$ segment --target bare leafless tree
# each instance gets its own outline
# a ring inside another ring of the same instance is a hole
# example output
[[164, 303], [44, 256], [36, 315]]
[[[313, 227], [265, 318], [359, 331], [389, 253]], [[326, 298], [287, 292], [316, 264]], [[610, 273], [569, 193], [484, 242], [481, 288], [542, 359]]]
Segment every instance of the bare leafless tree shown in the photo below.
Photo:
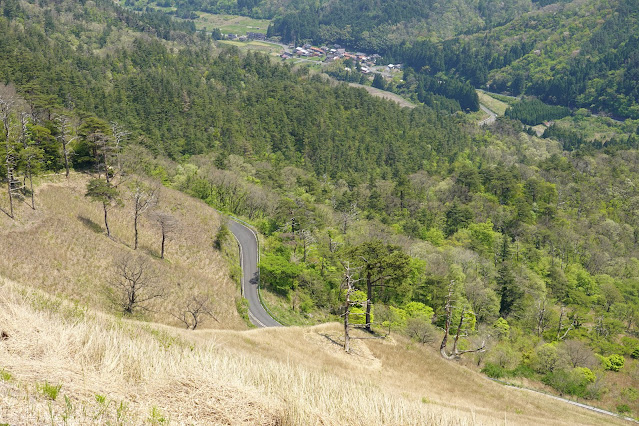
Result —
[[7, 188], [10, 207], [9, 216], [13, 219], [13, 191], [14, 171], [16, 159], [16, 152], [11, 140], [11, 118], [16, 101], [16, 95], [14, 90], [6, 86], [0, 86], [0, 116], [0, 120], [2, 124], [3, 135], [5, 140], [5, 162], [7, 178]]
[[406, 326], [406, 333], [412, 338], [423, 344], [430, 343], [434, 342], [436, 338], [435, 329], [428, 319], [419, 317], [417, 318], [408, 318]]
[[534, 317], [536, 333], [539, 338], [546, 330], [550, 324], [550, 310], [548, 305], [548, 301], [545, 295], [536, 300], [534, 308]]
[[558, 322], [557, 338], [560, 340], [564, 340], [567, 336], [570, 331], [575, 328], [578, 322], [578, 318], [573, 317], [571, 322], [564, 332], [562, 336], [561, 332], [563, 331], [563, 321], [566, 315], [564, 306], [562, 306], [560, 310], [560, 316]]
[[299, 232], [298, 236], [301, 241], [303, 250], [303, 261], [306, 262], [308, 253], [310, 249], [317, 241], [315, 237], [311, 231], [307, 229], [304, 229]]
[[342, 212], [339, 213], [339, 223], [342, 233], [345, 234], [352, 223], [356, 221], [359, 214], [356, 203], [353, 203], [348, 211]]
[[355, 276], [361, 268], [352, 268], [349, 262], [343, 262], [342, 264], [344, 268], [344, 275], [342, 283], [342, 288], [345, 292], [344, 313], [343, 312], [344, 320], [344, 348], [345, 352], [350, 353], [350, 344], [351, 336], [350, 332], [351, 328], [351, 324], [349, 322], [351, 314], [351, 308], [354, 306], [362, 306], [362, 301], [352, 301], [351, 298], [356, 289], [355, 287], [356, 283], [362, 280], [361, 278], [356, 279]]
[[131, 198], [133, 205], [134, 243], [134, 250], [137, 250], [138, 246], [138, 225], [140, 217], [157, 203], [157, 194], [159, 190], [157, 186], [153, 186], [146, 184], [137, 178], [133, 183], [133, 191]]
[[122, 145], [127, 139], [131, 132], [126, 131], [123, 126], [116, 122], [112, 121], [111, 124], [112, 133], [114, 141], [114, 149], [116, 157], [117, 165], [119, 171], [122, 172], [122, 166], [120, 157], [120, 153], [122, 150]]
[[141, 257], [136, 257], [128, 255], [120, 258], [115, 261], [114, 268], [114, 275], [111, 284], [116, 293], [115, 302], [124, 314], [131, 314], [140, 309], [148, 310], [147, 304], [152, 300], [163, 296], [163, 293], [158, 282], [157, 277], [152, 274], [150, 263], [145, 259]]
[[187, 329], [195, 330], [199, 324], [203, 321], [205, 317], [210, 316], [218, 322], [219, 321], [214, 315], [210, 305], [210, 301], [208, 297], [200, 295], [196, 295], [188, 299], [181, 309], [178, 312], [171, 314], [177, 319], [185, 325]]
[[565, 340], [559, 347], [560, 351], [565, 354], [573, 368], [578, 366], [591, 368], [596, 364], [597, 360], [593, 351], [584, 342], [577, 340]]
[[68, 180], [70, 171], [70, 157], [73, 152], [71, 148], [71, 144], [76, 138], [77, 140], [77, 135], [72, 137], [72, 128], [75, 126], [70, 117], [63, 115], [58, 115], [55, 119], [59, 124], [60, 134], [59, 132], [58, 139], [60, 142], [62, 147], [64, 160], [65, 170], [65, 175]]
[[174, 216], [168, 213], [161, 211], [157, 211], [152, 215], [155, 221], [159, 226], [161, 233], [161, 251], [160, 258], [164, 260], [165, 250], [165, 245], [177, 228], [177, 221]]
[[455, 281], [451, 279], [449, 286], [445, 309], [446, 316], [444, 334], [442, 342], [440, 346], [440, 352], [442, 357], [449, 360], [456, 359], [465, 353], [480, 352], [485, 350], [485, 340], [479, 348], [468, 350], [459, 350], [457, 346], [458, 345], [458, 341], [462, 331], [466, 313], [465, 309], [462, 309], [459, 322], [453, 344], [453, 348], [451, 353], [447, 353], [447, 345], [453, 313], [453, 297], [455, 285]]

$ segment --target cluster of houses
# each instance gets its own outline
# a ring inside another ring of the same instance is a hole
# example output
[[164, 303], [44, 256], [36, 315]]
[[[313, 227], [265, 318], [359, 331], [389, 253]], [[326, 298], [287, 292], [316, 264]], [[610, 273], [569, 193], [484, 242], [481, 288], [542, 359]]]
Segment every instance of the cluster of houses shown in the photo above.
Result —
[[[279, 56], [283, 59], [302, 58], [316, 57], [325, 62], [330, 62], [342, 59], [350, 59], [355, 62], [359, 63], [359, 69], [361, 73], [366, 74], [373, 72], [373, 68], [381, 57], [378, 53], [369, 55], [359, 52], [355, 53], [349, 52], [340, 45], [335, 44], [331, 47], [325, 46], [319, 47], [315, 47], [310, 44], [305, 44], [301, 46], [289, 45], [288, 47], [289, 51], [284, 52]], [[247, 32], [247, 35], [229, 34], [225, 34], [225, 38], [228, 40], [249, 41], [253, 40], [264, 41], [268, 40], [265, 33]], [[402, 64], [390, 64], [386, 67], [387, 71], [402, 70]], [[347, 70], [352, 71], [348, 67]]]
[[360, 63], [362, 72], [366, 73], [370, 72], [370, 67], [374, 66], [376, 61], [382, 57], [377, 54], [368, 55], [363, 53], [356, 53], [348, 52], [338, 44], [332, 46], [334, 47], [321, 46], [323, 47], [314, 47], [309, 44], [304, 44], [306, 45], [296, 47], [292, 45], [289, 46], [290, 52], [285, 52], [281, 54], [281, 58], [288, 59], [295, 57], [317, 57], [324, 58], [325, 63], [341, 59], [351, 59]]

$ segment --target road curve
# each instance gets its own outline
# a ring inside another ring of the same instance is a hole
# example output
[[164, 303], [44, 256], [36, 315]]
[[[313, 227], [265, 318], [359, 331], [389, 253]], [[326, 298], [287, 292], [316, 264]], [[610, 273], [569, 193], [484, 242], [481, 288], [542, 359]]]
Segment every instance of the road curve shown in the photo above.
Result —
[[275, 327], [282, 325], [274, 320], [261, 303], [258, 292], [259, 282], [258, 257], [258, 244], [256, 234], [249, 228], [242, 224], [229, 218], [229, 228], [237, 240], [240, 248], [240, 258], [242, 270], [242, 284], [243, 294], [249, 303], [249, 319], [256, 327]]
[[485, 125], [489, 125], [495, 122], [497, 117], [497, 115], [492, 111], [482, 104], [480, 104], [480, 109], [486, 113], [489, 114], [489, 117], [479, 122], [480, 127], [481, 126]]

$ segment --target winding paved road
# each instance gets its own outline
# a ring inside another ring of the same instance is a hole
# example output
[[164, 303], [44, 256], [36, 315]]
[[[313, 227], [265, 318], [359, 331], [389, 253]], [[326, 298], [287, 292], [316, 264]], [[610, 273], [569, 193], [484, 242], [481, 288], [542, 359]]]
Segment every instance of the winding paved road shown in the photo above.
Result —
[[261, 303], [258, 292], [259, 284], [258, 255], [258, 247], [257, 236], [251, 229], [240, 223], [230, 219], [229, 222], [229, 228], [239, 242], [242, 272], [242, 289], [244, 297], [249, 301], [249, 318], [252, 323], [258, 327], [275, 327], [282, 325], [274, 320]]
[[480, 104], [480, 106], [481, 110], [490, 115], [489, 116], [489, 117], [479, 122], [480, 127], [481, 126], [485, 125], [489, 125], [495, 122], [497, 117], [497, 115], [492, 111], [482, 104]]

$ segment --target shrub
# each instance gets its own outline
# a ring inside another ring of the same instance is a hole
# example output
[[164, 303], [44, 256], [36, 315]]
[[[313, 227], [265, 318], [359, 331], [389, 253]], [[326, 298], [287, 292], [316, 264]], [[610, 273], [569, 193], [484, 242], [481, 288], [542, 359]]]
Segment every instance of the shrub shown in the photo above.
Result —
[[501, 342], [493, 348], [489, 353], [487, 357], [489, 362], [498, 366], [504, 369], [514, 368], [520, 363], [521, 359], [519, 352], [514, 349], [511, 345], [506, 342]]
[[301, 271], [299, 266], [292, 263], [284, 257], [272, 254], [264, 254], [259, 265], [260, 269], [260, 278], [263, 283], [267, 285], [276, 292], [287, 297], [290, 291], [296, 287], [297, 283], [297, 278]]
[[526, 365], [521, 364], [518, 366], [510, 372], [510, 376], [517, 377], [532, 378], [536, 375], [533, 369]]
[[577, 367], [570, 371], [562, 370], [557, 370], [548, 373], [542, 378], [542, 382], [550, 386], [558, 391], [562, 394], [566, 394], [581, 397], [588, 398], [592, 397], [591, 393], [588, 389], [588, 385], [596, 380], [593, 373], [589, 369]]
[[637, 348], [633, 350], [630, 356], [634, 359], [638, 359], [639, 357], [639, 348]]
[[560, 358], [557, 352], [555, 345], [551, 344], [544, 344], [536, 349], [535, 353], [535, 357], [533, 363], [533, 367], [537, 372], [542, 374], [547, 373], [552, 373], [556, 368], [560, 362]]
[[618, 354], [613, 354], [608, 357], [600, 356], [602, 355], [597, 355], [601, 362], [601, 365], [604, 370], [608, 370], [616, 372], [619, 372], [623, 367], [625, 363], [625, 360], [623, 356]]
[[408, 316], [412, 318], [423, 318], [426, 320], [430, 321], [434, 314], [434, 312], [432, 308], [420, 302], [413, 301], [406, 304], [404, 309]]
[[586, 383], [594, 383], [596, 380], [596, 376], [589, 368], [585, 367], [577, 367], [573, 370], [577, 374], [581, 374]]
[[429, 319], [424, 317], [418, 317], [416, 318], [409, 318], [407, 322], [406, 333], [412, 338], [423, 344], [432, 343], [436, 338], [436, 331], [433, 325], [431, 324]]
[[616, 407], [618, 412], [624, 414], [629, 413], [631, 412], [631, 408], [626, 404], [621, 404]]
[[499, 339], [503, 338], [508, 337], [510, 331], [510, 327], [508, 323], [504, 318], [500, 317], [493, 325], [493, 327], [495, 330], [497, 334]]
[[611, 365], [609, 369], [615, 372], [619, 372], [621, 368], [623, 368], [625, 361], [624, 357], [622, 355], [614, 354], [608, 357], [609, 360]]
[[622, 390], [621, 395], [628, 400], [632, 402], [638, 401], [639, 397], [639, 392], [636, 388], [629, 387]]
[[223, 244], [230, 235], [230, 232], [228, 227], [226, 224], [222, 224], [216, 234], [213, 245], [217, 250], [221, 250]]
[[483, 373], [487, 376], [496, 379], [504, 377], [506, 375], [506, 371], [501, 367], [498, 365], [490, 363], [487, 363], [481, 371]]

